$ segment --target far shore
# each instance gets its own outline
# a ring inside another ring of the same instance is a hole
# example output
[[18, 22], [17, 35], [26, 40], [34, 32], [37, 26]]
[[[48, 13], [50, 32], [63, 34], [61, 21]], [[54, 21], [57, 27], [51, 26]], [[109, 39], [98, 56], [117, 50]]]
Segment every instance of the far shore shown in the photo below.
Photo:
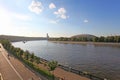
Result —
[[84, 42], [72, 41], [51, 41], [49, 42], [57, 43], [70, 44], [76, 44], [89, 45], [94, 44], [92, 45], [97, 45], [100, 46], [98, 45], [111, 46], [116, 46], [120, 47], [120, 43], [116, 43], [104, 42]]

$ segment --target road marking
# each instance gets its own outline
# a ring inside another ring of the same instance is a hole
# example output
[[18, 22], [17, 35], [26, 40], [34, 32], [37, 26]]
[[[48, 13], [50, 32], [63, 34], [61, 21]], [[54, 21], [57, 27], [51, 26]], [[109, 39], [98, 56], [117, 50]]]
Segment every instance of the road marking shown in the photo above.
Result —
[[[4, 57], [6, 59], [10, 66], [12, 67], [12, 68], [19, 77], [20, 79], [23, 80], [23, 78], [21, 76], [16, 70], [10, 62], [3, 52], [5, 52], [5, 50], [3, 49], [3, 46], [2, 49], [1, 49], [2, 51], [1, 52]], [[4, 51], [3, 50], [4, 50]]]
[[3, 80], [2, 74], [0, 72], [0, 80]]

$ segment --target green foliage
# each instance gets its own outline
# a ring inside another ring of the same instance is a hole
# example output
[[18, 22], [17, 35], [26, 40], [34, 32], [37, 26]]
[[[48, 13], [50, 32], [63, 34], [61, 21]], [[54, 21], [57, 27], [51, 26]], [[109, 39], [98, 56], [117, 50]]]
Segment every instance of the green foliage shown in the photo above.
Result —
[[35, 63], [39, 64], [40, 62], [40, 58], [36, 56], [34, 57], [35, 59]]
[[34, 63], [39, 64], [40, 62], [40, 58], [34, 55], [34, 53], [30, 53], [29, 51], [23, 51], [22, 49], [18, 48], [16, 48], [13, 46], [11, 44], [8, 40], [0, 40], [0, 43], [2, 43], [3, 47], [8, 51], [13, 54], [16, 58], [20, 59], [24, 64], [25, 62], [25, 65], [29, 66], [31, 68], [41, 74], [47, 78], [49, 79], [47, 80], [54, 80], [54, 75], [52, 75], [49, 71], [45, 70], [38, 68], [40, 67], [36, 65], [32, 62], [36, 62]]
[[105, 37], [103, 36], [99, 36], [101, 37], [97, 37], [91, 38], [84, 37], [74, 38], [76, 37], [72, 38], [61, 37], [59, 38], [51, 38], [48, 40], [53, 41], [80, 41], [89, 42], [87, 41], [96, 42], [114, 42], [119, 43], [120, 41], [120, 36], [109, 36]]
[[24, 63], [28, 65], [28, 66], [36, 71], [47, 78], [49, 79], [47, 80], [54, 80], [54, 75], [52, 75], [49, 71], [42, 69], [37, 66], [36, 66], [31, 62], [27, 60], [23, 60]]
[[32, 62], [34, 62], [34, 57], [35, 57], [34, 53], [30, 54], [29, 55], [29, 60]]
[[48, 64], [49, 68], [51, 71], [56, 70], [54, 69], [58, 66], [58, 62], [53, 60], [54, 61], [50, 61]]
[[25, 51], [23, 54], [23, 58], [26, 60], [29, 60], [29, 55], [30, 55], [29, 51]]

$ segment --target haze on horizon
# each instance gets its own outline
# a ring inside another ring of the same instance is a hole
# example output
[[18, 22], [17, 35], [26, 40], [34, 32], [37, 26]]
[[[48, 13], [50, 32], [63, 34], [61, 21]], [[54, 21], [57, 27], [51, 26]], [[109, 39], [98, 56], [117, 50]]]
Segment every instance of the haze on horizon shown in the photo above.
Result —
[[53, 37], [65, 36], [67, 37], [78, 34], [90, 34], [98, 36], [103, 35], [105, 36], [110, 35], [120, 35], [120, 4], [119, 6], [120, 2], [119, 0], [0, 0], [0, 34], [8, 35], [27, 36], [32, 36], [36, 37], [38, 36], [42, 37], [46, 36], [46, 33], [50, 33], [48, 34]]

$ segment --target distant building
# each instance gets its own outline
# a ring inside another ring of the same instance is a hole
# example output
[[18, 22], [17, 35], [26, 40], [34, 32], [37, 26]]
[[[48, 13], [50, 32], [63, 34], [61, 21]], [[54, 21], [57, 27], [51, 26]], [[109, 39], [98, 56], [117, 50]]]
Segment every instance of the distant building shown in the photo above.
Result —
[[47, 41], [49, 38], [49, 36], [47, 32]]

